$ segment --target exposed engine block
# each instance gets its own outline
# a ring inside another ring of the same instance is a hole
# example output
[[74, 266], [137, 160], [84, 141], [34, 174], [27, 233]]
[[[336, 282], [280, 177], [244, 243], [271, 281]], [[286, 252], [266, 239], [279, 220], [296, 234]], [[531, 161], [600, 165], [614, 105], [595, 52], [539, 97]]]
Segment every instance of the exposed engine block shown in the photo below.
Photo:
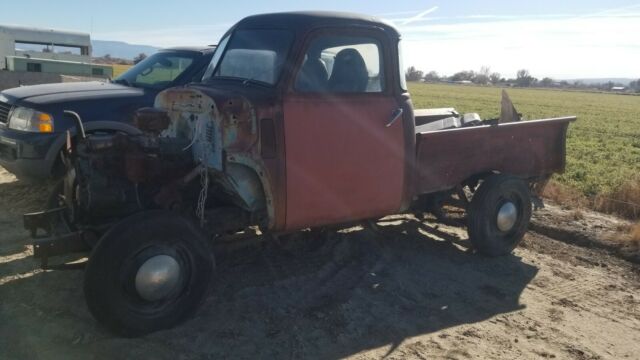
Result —
[[138, 211], [153, 208], [168, 208], [179, 206], [187, 192], [183, 191], [189, 180], [196, 176], [198, 167], [194, 161], [191, 152], [186, 150], [190, 145], [188, 138], [176, 138], [162, 137], [158, 136], [169, 124], [169, 118], [165, 112], [151, 108], [138, 110], [134, 122], [142, 134], [132, 135], [120, 133], [104, 133], [92, 134], [83, 139], [79, 139], [71, 149], [67, 166], [76, 176], [67, 177], [65, 188], [67, 204], [72, 210], [75, 218], [85, 223], [119, 217]]

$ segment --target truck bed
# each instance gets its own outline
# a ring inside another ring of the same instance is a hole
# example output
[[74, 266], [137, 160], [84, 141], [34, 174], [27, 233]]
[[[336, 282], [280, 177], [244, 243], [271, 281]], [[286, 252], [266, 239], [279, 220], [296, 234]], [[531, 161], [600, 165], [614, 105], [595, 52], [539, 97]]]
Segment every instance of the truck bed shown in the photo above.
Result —
[[429, 109], [414, 109], [414, 117], [415, 125], [418, 126], [430, 123], [439, 120], [451, 117], [459, 116], [459, 113], [453, 108], [433, 108]]
[[557, 118], [515, 122], [492, 125], [474, 126], [443, 130], [422, 132], [420, 127], [416, 127], [416, 192], [422, 194], [451, 189], [465, 180], [475, 175], [495, 171], [506, 173], [524, 178], [530, 178], [547, 176], [555, 172], [563, 172], [565, 165], [565, 145], [566, 133], [569, 123], [576, 120], [575, 116]]

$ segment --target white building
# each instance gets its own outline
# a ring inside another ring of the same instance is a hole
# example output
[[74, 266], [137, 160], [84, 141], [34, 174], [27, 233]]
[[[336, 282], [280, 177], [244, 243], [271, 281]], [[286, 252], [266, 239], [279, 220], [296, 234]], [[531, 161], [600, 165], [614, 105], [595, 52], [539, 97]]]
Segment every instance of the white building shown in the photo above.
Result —
[[0, 25], [0, 69], [7, 69], [6, 57], [10, 56], [41, 59], [69, 61], [84, 63], [90, 63], [91, 59], [91, 42], [89, 34], [73, 32], [12, 26]]
[[0, 70], [6, 70], [14, 72], [35, 72], [86, 76], [111, 77], [113, 73], [112, 66], [91, 64], [91, 42], [89, 34], [84, 33], [13, 26], [0, 25]]

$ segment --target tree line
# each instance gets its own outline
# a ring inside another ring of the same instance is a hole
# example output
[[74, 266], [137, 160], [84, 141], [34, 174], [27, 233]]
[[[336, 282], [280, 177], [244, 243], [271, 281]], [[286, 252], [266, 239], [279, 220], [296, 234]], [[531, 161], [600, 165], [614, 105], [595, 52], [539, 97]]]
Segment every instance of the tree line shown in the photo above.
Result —
[[585, 89], [595, 89], [608, 91], [618, 88], [624, 88], [631, 91], [640, 92], [640, 79], [633, 81], [627, 86], [623, 84], [610, 81], [601, 83], [591, 83], [587, 84], [581, 81], [556, 80], [549, 77], [539, 79], [531, 75], [527, 69], [518, 70], [515, 78], [508, 78], [502, 77], [500, 73], [491, 71], [490, 67], [486, 66], [481, 67], [479, 71], [467, 70], [458, 72], [450, 76], [441, 76], [435, 71], [431, 71], [426, 73], [412, 66], [406, 70], [405, 76], [407, 81], [444, 82], [471, 83], [481, 85], [496, 85], [526, 87], [551, 87]]

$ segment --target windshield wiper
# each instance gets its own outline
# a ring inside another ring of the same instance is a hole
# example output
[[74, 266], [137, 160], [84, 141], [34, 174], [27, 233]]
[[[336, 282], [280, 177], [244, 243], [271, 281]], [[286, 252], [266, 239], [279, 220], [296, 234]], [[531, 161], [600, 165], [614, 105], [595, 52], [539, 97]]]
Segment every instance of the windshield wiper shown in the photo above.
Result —
[[252, 84], [257, 85], [263, 87], [272, 87], [273, 85], [263, 81], [252, 79], [239, 77], [229, 76], [213, 76], [207, 81], [210, 81], [216, 79], [225, 80], [240, 81], [244, 85]]
[[253, 79], [244, 79], [243, 84], [245, 86], [251, 83], [252, 84], [261, 86], [265, 87], [269, 87], [272, 86], [268, 83], [261, 81]]

